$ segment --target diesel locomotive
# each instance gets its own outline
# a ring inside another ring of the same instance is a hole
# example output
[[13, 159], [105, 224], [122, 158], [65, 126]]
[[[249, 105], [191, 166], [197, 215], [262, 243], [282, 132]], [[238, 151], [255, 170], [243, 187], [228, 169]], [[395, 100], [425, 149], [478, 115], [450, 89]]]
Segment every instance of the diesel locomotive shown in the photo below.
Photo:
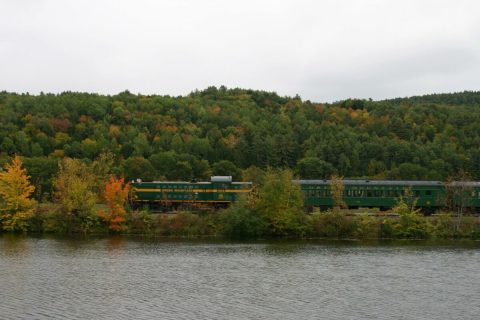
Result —
[[135, 207], [146, 205], [153, 209], [163, 210], [176, 209], [183, 207], [199, 207], [204, 206], [219, 207], [225, 207], [236, 200], [240, 194], [247, 193], [252, 190], [252, 182], [233, 182], [231, 176], [212, 176], [209, 182], [198, 182], [194, 181], [190, 182], [176, 181], [160, 181], [144, 182], [140, 180], [132, 181], [132, 188], [133, 194], [131, 200], [132, 205]]

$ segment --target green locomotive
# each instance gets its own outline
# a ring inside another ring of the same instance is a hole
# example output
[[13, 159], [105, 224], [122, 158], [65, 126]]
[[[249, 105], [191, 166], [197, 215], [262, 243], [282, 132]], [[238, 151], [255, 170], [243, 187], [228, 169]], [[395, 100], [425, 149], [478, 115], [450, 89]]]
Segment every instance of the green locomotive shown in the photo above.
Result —
[[136, 206], [146, 205], [152, 208], [162, 210], [175, 209], [182, 206], [199, 206], [206, 205], [214, 207], [225, 207], [230, 203], [235, 201], [240, 194], [250, 192], [252, 188], [252, 182], [232, 182], [232, 176], [213, 176], [209, 182], [156, 181], [148, 182], [143, 182], [139, 180], [131, 182], [133, 191], [132, 204]]

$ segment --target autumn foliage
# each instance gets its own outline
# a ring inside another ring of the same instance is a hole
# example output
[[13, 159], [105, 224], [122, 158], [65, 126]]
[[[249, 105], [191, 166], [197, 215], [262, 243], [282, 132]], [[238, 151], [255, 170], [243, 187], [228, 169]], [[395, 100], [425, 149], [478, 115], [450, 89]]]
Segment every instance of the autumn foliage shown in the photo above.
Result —
[[3, 229], [9, 231], [27, 231], [29, 224], [29, 220], [34, 216], [34, 209], [36, 202], [30, 198], [35, 189], [30, 183], [29, 178], [19, 156], [15, 156], [11, 163], [5, 165], [4, 171], [0, 172], [0, 195], [1, 199], [0, 214], [0, 221]]
[[108, 229], [115, 231], [120, 231], [125, 229], [125, 224], [124, 226], [126, 212], [125, 207], [125, 203], [128, 197], [130, 185], [129, 183], [125, 184], [123, 177], [118, 179], [112, 175], [107, 183], [106, 182], [104, 193], [105, 200], [108, 210], [99, 210], [98, 214], [100, 218], [104, 220], [108, 225]]

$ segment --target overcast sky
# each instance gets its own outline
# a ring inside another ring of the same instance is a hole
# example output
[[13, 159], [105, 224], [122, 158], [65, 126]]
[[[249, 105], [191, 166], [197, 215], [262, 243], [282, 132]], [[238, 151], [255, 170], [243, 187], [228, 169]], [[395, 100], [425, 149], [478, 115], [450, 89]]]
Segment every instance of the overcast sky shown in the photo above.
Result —
[[127, 89], [134, 93], [184, 95], [196, 89], [203, 89], [211, 85], [248, 88], [275, 91], [281, 95], [299, 95], [304, 99], [321, 102], [329, 102], [351, 97], [376, 99], [439, 92], [449, 92], [480, 89], [480, 1], [403, 0], [399, 1], [347, 0], [318, 1], [206, 0], [132, 1], [122, 0], [0, 0], [0, 90], [36, 93], [41, 92], [83, 91], [114, 94]]

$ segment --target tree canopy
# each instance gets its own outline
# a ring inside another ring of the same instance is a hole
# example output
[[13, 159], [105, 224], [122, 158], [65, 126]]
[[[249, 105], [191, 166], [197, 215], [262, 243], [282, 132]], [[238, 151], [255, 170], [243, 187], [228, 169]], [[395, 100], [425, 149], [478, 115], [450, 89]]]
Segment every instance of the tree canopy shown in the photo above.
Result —
[[282, 97], [273, 92], [211, 87], [185, 96], [136, 95], [126, 91], [113, 96], [71, 92], [35, 95], [0, 92], [0, 160], [3, 164], [14, 154], [21, 156], [31, 175], [32, 182], [37, 189], [36, 198], [41, 199], [52, 191], [52, 177], [58, 170], [58, 161], [67, 157], [77, 159], [89, 164], [101, 154], [111, 154], [111, 170], [117, 174], [123, 174], [127, 180], [138, 178], [145, 180], [165, 179], [174, 180], [206, 179], [211, 174], [233, 175], [238, 180], [242, 172], [250, 168], [291, 168], [299, 178], [321, 179], [336, 175], [353, 178], [426, 179], [443, 180], [461, 171], [468, 172], [473, 179], [480, 180], [480, 92], [465, 92], [377, 101], [353, 99], [331, 103], [317, 103], [295, 97]]

